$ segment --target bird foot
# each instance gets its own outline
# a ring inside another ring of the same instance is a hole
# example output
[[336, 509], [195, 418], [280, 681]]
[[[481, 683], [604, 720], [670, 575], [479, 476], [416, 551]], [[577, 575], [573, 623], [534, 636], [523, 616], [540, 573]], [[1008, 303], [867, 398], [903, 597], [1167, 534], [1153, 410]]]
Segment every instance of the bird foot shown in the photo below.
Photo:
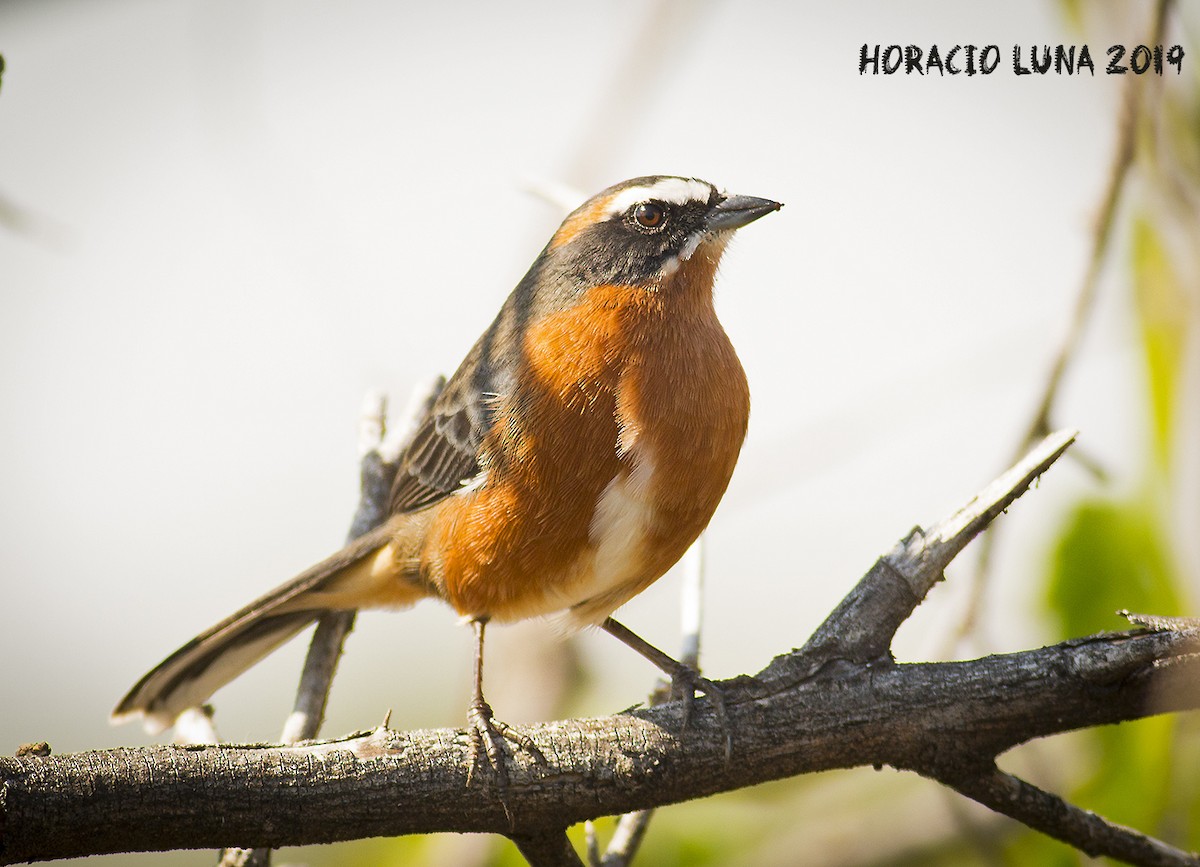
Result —
[[491, 707], [487, 702], [480, 700], [472, 703], [468, 711], [468, 731], [470, 738], [469, 765], [467, 785], [471, 785], [477, 767], [482, 764], [481, 757], [486, 755], [487, 763], [495, 775], [502, 802], [506, 794], [509, 781], [504, 743], [507, 739], [532, 756], [540, 763], [545, 764], [546, 760], [531, 738], [518, 732], [504, 722], [495, 719]]
[[724, 691], [713, 682], [701, 676], [695, 669], [681, 664], [671, 677], [671, 696], [673, 700], [683, 699], [683, 720], [682, 729], [685, 733], [691, 721], [696, 701], [696, 693], [701, 692], [706, 696], [713, 707], [717, 717], [717, 721], [724, 738], [725, 763], [730, 762], [732, 750], [732, 733], [728, 717]]

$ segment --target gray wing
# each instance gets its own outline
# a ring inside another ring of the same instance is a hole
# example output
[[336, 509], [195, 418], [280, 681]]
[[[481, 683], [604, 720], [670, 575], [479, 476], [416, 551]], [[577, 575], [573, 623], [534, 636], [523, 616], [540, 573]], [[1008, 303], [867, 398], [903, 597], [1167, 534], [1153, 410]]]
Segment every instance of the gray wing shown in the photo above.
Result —
[[507, 387], [506, 360], [492, 357], [491, 344], [496, 329], [494, 325], [474, 347], [441, 392], [408, 446], [398, 460], [398, 468], [390, 499], [391, 514], [411, 512], [430, 506], [479, 478], [483, 471], [481, 448], [495, 417], [499, 400]]

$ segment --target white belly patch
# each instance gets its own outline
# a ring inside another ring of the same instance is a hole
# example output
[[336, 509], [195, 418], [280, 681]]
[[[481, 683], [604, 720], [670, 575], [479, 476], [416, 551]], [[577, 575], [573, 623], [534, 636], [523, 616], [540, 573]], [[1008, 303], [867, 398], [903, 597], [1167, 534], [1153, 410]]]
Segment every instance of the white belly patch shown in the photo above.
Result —
[[643, 449], [635, 449], [632, 471], [617, 475], [606, 487], [598, 499], [589, 530], [589, 540], [592, 546], [592, 575], [573, 589], [574, 603], [597, 597], [640, 578], [644, 567], [643, 549], [654, 515], [651, 498], [654, 461]]

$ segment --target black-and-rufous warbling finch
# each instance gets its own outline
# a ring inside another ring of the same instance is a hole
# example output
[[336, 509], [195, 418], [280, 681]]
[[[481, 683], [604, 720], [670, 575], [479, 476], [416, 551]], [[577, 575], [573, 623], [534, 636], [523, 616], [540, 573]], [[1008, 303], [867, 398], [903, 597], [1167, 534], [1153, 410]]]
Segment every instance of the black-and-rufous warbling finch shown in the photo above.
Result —
[[[730, 480], [747, 428], [750, 395], [742, 366], [714, 311], [712, 285], [723, 252], [734, 231], [782, 206], [767, 199], [725, 194], [704, 180], [652, 175], [625, 181], [599, 193], [569, 214], [442, 391], [399, 460], [386, 523], [194, 638], [143, 677], [117, 705], [114, 719], [142, 717], [150, 729], [161, 730], [330, 609], [403, 608], [427, 597], [444, 601], [475, 625], [476, 653], [472, 726], [495, 741], [497, 732], [482, 693], [483, 625], [561, 613], [570, 626], [601, 625], [677, 677], [689, 672], [611, 619], [609, 614], [667, 572], [706, 527]], [[693, 676], [690, 685], [712, 693], [714, 685]]]

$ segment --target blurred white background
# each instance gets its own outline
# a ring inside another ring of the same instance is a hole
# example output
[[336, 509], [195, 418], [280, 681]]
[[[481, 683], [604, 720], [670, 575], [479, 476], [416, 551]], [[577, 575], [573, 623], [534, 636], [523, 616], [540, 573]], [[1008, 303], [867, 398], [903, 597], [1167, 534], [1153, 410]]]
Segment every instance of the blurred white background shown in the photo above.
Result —
[[[733, 485], [710, 530], [703, 663], [714, 677], [754, 671], [803, 640], [867, 567], [915, 523], [933, 523], [1001, 471], [1025, 427], [1078, 289], [1112, 147], [1122, 78], [1099, 74], [1015, 77], [1011, 45], [1081, 41], [1049, 4], [674, 2], [416, 4], [151, 0], [9, 2], [0, 4], [0, 193], [19, 225], [0, 230], [0, 687], [0, 751], [45, 739], [59, 752], [147, 742], [136, 726], [109, 728], [107, 712], [140, 674], [193, 634], [340, 545], [357, 497], [356, 425], [364, 391], [382, 387], [402, 407], [412, 387], [457, 364], [560, 221], [563, 212], [526, 191], [531, 184], [565, 184], [585, 195], [631, 175], [665, 173], [700, 176], [732, 191], [775, 198], [788, 207], [742, 232], [726, 257], [718, 287], [718, 308], [748, 371], [754, 398], [751, 432]], [[398, 726], [461, 726], [468, 692], [470, 636], [447, 609], [428, 603], [409, 613], [361, 616], [332, 697], [327, 733], [375, 725], [389, 707]], [[1121, 479], [1130, 443], [1143, 437], [1125, 300], [1102, 287], [1101, 305], [1057, 416]], [[1060, 639], [1039, 622], [1029, 584], [1058, 505], [1092, 480], [1067, 462], [1010, 512], [984, 625], [991, 650]], [[217, 696], [218, 726], [233, 740], [274, 739], [289, 707], [305, 642], [297, 641]], [[862, 43], [999, 44], [1004, 62], [990, 77], [859, 76]], [[571, 712], [604, 714], [644, 699], [655, 673], [605, 635], [584, 635], [579, 644], [594, 688]], [[899, 654], [922, 659], [944, 647], [968, 583], [952, 574], [900, 635]], [[621, 619], [667, 649], [678, 644], [677, 581], [672, 575], [626, 607]], [[494, 630], [497, 715], [521, 684], [503, 684], [505, 647], [537, 626]], [[1131, 2], [1107, 42], [1140, 42], [1146, 14]]]

